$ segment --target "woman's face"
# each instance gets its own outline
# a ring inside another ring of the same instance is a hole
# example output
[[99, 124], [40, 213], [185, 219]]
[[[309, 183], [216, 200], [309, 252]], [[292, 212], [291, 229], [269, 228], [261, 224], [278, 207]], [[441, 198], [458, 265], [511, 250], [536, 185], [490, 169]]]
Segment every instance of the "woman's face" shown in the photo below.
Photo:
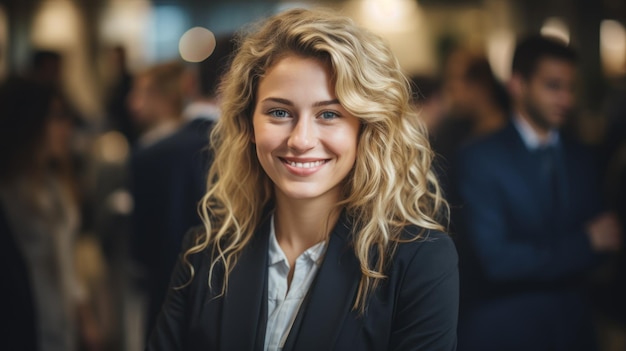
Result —
[[70, 118], [66, 116], [67, 110], [66, 112], [61, 101], [57, 99], [54, 99], [51, 104], [50, 111], [50, 115], [46, 124], [44, 148], [46, 155], [51, 158], [58, 159], [66, 159], [71, 153], [71, 139], [73, 132], [73, 126]]
[[276, 62], [266, 73], [259, 83], [257, 94], [257, 101], [253, 115], [254, 141], [259, 162], [274, 184], [277, 198], [304, 199], [327, 199], [329, 203], [336, 202], [341, 197], [341, 184], [355, 163], [360, 121], [345, 110], [337, 100], [331, 78], [330, 68], [320, 60], [293, 55], [289, 55]]

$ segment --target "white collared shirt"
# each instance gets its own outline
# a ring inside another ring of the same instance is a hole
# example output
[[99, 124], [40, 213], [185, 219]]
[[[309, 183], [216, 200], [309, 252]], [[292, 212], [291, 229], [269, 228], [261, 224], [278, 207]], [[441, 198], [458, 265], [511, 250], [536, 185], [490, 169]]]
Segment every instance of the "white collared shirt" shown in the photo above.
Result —
[[221, 114], [221, 110], [217, 104], [211, 102], [201, 101], [197, 101], [191, 103], [186, 106], [183, 112], [183, 120], [187, 122], [192, 121], [196, 119], [202, 119], [211, 121], [216, 122]]
[[141, 148], [147, 148], [153, 145], [171, 135], [179, 129], [181, 125], [179, 120], [174, 119], [170, 119], [161, 123], [146, 131], [139, 137], [138, 144]]
[[306, 250], [296, 259], [292, 281], [288, 290], [288, 276], [290, 268], [287, 258], [277, 242], [274, 223], [274, 219], [272, 217], [269, 241], [268, 286], [268, 317], [266, 330], [264, 351], [280, 351], [283, 347], [291, 329], [299, 309], [315, 277], [320, 265], [327, 245], [325, 241], [319, 243]]
[[546, 140], [542, 140], [536, 132], [528, 122], [524, 118], [517, 114], [513, 118], [514, 125], [518, 131], [525, 145], [529, 151], [537, 150], [542, 147], [549, 146], [553, 146], [558, 144], [560, 137], [558, 131], [554, 129], [549, 131], [548, 136]]

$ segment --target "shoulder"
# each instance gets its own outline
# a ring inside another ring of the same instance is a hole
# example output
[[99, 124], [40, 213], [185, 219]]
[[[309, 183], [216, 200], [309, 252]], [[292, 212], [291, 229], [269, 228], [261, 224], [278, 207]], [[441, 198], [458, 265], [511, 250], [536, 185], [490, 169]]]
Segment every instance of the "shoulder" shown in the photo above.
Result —
[[477, 175], [490, 174], [494, 173], [495, 169], [503, 169], [503, 165], [511, 162], [515, 162], [515, 155], [521, 141], [513, 126], [509, 125], [503, 129], [494, 133], [472, 141], [463, 147], [457, 152], [455, 170], [461, 176], [459, 180], [464, 180], [468, 172]]
[[423, 231], [419, 228], [415, 226], [409, 226], [404, 229], [402, 237], [403, 241], [398, 244], [393, 260], [393, 266], [392, 271], [397, 274], [406, 275], [418, 275], [421, 277], [436, 276], [446, 272], [455, 272], [458, 268], [458, 254], [454, 243], [449, 235], [439, 231]]
[[161, 140], [149, 146], [136, 146], [132, 158], [132, 162], [138, 165], [142, 165], [153, 164], [159, 162], [163, 160], [163, 154], [167, 151], [167, 147], [164, 147], [164, 140]]
[[[215, 245], [210, 243], [203, 248], [199, 247], [206, 239], [206, 232], [204, 226], [198, 226], [189, 230], [185, 235], [183, 239], [178, 260], [178, 264], [184, 272], [185, 280], [180, 280], [186, 282], [191, 281], [191, 290], [198, 290], [205, 291], [206, 284], [198, 282], [206, 282], [206, 278], [210, 276], [210, 270], [214, 262], [215, 254], [213, 249]], [[222, 264], [218, 261], [214, 267], [217, 269], [213, 272], [212, 279], [213, 286], [221, 286], [224, 272]]]
[[475, 157], [480, 155], [493, 156], [501, 154], [505, 147], [515, 140], [516, 136], [516, 132], [513, 125], [508, 125], [500, 130], [490, 134], [474, 139], [466, 144], [460, 149], [459, 154], [468, 157], [474, 156]]
[[[195, 247], [199, 245], [204, 241], [206, 236], [206, 232], [204, 226], [200, 225], [192, 228], [187, 231], [184, 236], [182, 241], [181, 250], [181, 258], [189, 251]], [[191, 264], [195, 266], [197, 264], [201, 262], [205, 259], [209, 259], [210, 254], [212, 251], [212, 246], [209, 244], [207, 247], [195, 253], [191, 253], [188, 255], [188, 259]]]
[[[459, 278], [458, 257], [455, 245], [449, 235], [436, 231], [430, 231], [414, 241], [400, 243], [392, 260], [390, 269], [388, 273], [389, 283], [397, 295], [399, 305], [403, 310], [408, 309], [418, 313], [434, 308], [444, 308], [450, 312], [440, 316], [454, 320], [457, 311], [459, 288]], [[413, 227], [405, 228], [405, 235], [415, 235], [419, 228]]]
[[204, 226], [196, 226], [189, 229], [185, 234], [183, 238], [182, 245], [183, 250], [187, 250], [194, 246], [198, 244], [201, 239], [205, 236], [205, 230]]
[[197, 118], [187, 122], [178, 131], [168, 138], [168, 143], [187, 144], [191, 144], [204, 143], [208, 142], [210, 131], [212, 129], [213, 121]]

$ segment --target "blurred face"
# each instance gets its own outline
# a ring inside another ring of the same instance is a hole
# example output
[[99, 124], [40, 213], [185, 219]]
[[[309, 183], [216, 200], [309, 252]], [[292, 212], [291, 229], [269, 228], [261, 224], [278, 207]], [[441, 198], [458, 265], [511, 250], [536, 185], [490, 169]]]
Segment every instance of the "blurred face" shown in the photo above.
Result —
[[360, 121], [345, 110], [338, 101], [335, 94], [328, 65], [316, 59], [291, 55], [281, 59], [270, 68], [259, 82], [256, 104], [253, 117], [254, 141], [259, 161], [266, 173], [273, 182], [277, 198], [302, 199], [312, 199], [323, 198], [332, 203], [340, 199], [341, 193], [341, 185], [355, 163]]
[[466, 71], [471, 59], [470, 54], [462, 50], [457, 50], [448, 59], [445, 66], [445, 71], [444, 90], [446, 101], [453, 113], [452, 114], [453, 117], [466, 117], [472, 101], [472, 92], [465, 77]]
[[65, 114], [66, 112], [63, 107], [62, 103], [58, 100], [53, 100], [50, 111], [50, 115], [47, 121], [45, 132], [45, 136], [46, 138], [44, 150], [47, 156], [56, 159], [63, 159], [69, 156], [71, 149], [71, 138], [73, 131], [73, 126], [71, 121]]
[[545, 58], [540, 60], [533, 75], [528, 80], [523, 82], [520, 96], [525, 115], [529, 118], [539, 127], [546, 130], [560, 128], [564, 123], [567, 116], [572, 110], [574, 102], [574, 94], [575, 66], [571, 63], [562, 60], [550, 58]]
[[133, 87], [129, 96], [129, 105], [134, 121], [139, 128], [148, 128], [158, 121], [158, 109], [160, 105], [160, 100], [158, 95], [154, 88], [150, 77], [144, 76], [138, 76], [133, 83]]
[[433, 94], [424, 102], [418, 106], [419, 115], [424, 121], [430, 133], [435, 133], [440, 125], [445, 111], [443, 102], [441, 96], [438, 94]]

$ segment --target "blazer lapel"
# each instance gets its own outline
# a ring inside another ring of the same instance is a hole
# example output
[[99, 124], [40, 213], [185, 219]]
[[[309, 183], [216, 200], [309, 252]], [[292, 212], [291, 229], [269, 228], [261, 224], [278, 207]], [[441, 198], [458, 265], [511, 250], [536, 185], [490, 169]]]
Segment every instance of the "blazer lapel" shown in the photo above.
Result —
[[220, 344], [220, 350], [263, 350], [267, 318], [267, 260], [270, 225], [270, 216], [268, 215], [259, 227], [251, 241], [241, 254], [238, 261], [229, 277], [228, 289], [224, 297], [223, 305]]
[[361, 276], [360, 265], [350, 244], [351, 237], [350, 233], [351, 225], [343, 214], [330, 235], [328, 246], [323, 262], [306, 298], [297, 315], [283, 350], [330, 350], [334, 344], [346, 316], [350, 313]]
[[545, 211], [545, 191], [541, 186], [542, 182], [541, 175], [538, 168], [538, 162], [532, 158], [534, 155], [529, 151], [513, 123], [508, 125], [510, 137], [506, 139], [509, 140], [509, 146], [512, 152], [511, 157], [517, 167], [517, 173], [521, 175], [519, 179], [524, 182], [528, 189], [526, 193], [529, 198], [529, 202], [533, 206], [528, 206], [527, 210], [534, 212], [534, 218], [539, 218], [544, 222], [551, 223], [554, 219], [549, 216], [550, 211]]
[[570, 177], [580, 172], [576, 169], [576, 165], [581, 164], [572, 153], [569, 143], [561, 137], [560, 150], [560, 154], [558, 166], [559, 177], [558, 178], [559, 204], [560, 208], [559, 215], [559, 220], [561, 221], [565, 219], [567, 213], [569, 213], [571, 204], [570, 199], [571, 194], [577, 190], [572, 188], [572, 181]]

